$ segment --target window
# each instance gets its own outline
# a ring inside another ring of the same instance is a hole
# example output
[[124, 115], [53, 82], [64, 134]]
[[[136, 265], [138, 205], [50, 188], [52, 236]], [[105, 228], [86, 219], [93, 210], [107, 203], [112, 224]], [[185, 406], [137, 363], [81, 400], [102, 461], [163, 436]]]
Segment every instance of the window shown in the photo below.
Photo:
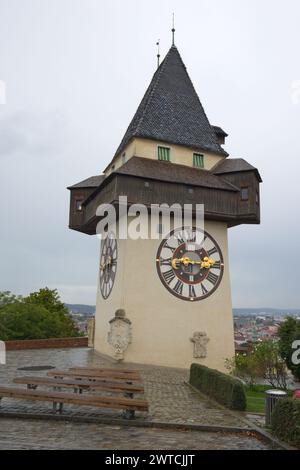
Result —
[[150, 183], [146, 181], [145, 183], [144, 181], [144, 185], [147, 189], [148, 188], [150, 187]]
[[193, 194], [194, 193], [194, 189], [192, 188], [188, 188], [188, 192], [189, 194]]
[[243, 201], [247, 201], [249, 198], [249, 191], [248, 187], [245, 187], [241, 188], [241, 200]]
[[196, 167], [200, 168], [204, 168], [204, 155], [195, 153], [193, 155], [193, 166]]
[[158, 160], [165, 161], [170, 161], [170, 148], [166, 147], [164, 147], [158, 146]]
[[82, 207], [83, 199], [76, 199], [75, 202], [76, 211], [82, 211]]

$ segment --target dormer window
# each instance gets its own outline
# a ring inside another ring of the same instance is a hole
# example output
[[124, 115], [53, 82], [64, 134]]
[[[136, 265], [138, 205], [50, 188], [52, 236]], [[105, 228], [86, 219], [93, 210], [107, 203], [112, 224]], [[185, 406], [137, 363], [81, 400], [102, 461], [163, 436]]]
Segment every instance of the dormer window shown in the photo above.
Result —
[[241, 200], [244, 201], [248, 201], [249, 197], [249, 188], [247, 187], [242, 187], [241, 190]]
[[76, 199], [75, 201], [75, 205], [76, 211], [77, 211], [81, 212], [82, 210], [82, 208], [83, 198], [79, 199]]
[[204, 156], [203, 154], [195, 153], [193, 155], [193, 166], [199, 168], [204, 168]]
[[163, 161], [170, 161], [170, 149], [171, 148], [167, 147], [158, 146], [158, 160]]

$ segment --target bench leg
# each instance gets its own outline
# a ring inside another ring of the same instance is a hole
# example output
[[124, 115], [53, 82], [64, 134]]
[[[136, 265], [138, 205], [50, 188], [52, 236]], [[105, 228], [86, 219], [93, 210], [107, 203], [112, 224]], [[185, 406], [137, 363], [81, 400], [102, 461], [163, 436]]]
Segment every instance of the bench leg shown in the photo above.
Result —
[[27, 384], [27, 389], [32, 390], [36, 390], [38, 386], [33, 384]]
[[[126, 419], [134, 419], [135, 417], [135, 411], [133, 410], [124, 410], [123, 414], [123, 418]], [[124, 397], [128, 398], [133, 399], [134, 395], [133, 393], [129, 392], [125, 392], [124, 395]]]
[[123, 415], [122, 415], [124, 419], [126, 419], [130, 420], [135, 418], [135, 411], [133, 410], [128, 410], [128, 409], [123, 411]]

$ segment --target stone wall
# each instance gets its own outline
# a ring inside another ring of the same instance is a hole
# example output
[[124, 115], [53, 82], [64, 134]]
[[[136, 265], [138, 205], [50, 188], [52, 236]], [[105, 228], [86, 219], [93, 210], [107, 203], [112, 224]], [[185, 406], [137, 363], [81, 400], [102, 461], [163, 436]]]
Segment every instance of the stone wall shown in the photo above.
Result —
[[12, 350], [37, 349], [65, 348], [88, 347], [88, 337], [71, 337], [69, 338], [59, 338], [27, 340], [6, 341], [5, 343], [7, 351]]

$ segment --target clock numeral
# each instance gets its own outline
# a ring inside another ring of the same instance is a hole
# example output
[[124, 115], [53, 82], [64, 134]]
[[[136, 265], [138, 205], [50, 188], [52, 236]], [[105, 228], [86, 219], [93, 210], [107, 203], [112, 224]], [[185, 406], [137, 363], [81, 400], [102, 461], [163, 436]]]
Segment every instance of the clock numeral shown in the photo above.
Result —
[[213, 247], [213, 248], [207, 251], [208, 255], [210, 256], [214, 254], [214, 253], [218, 253], [216, 252], [218, 251], [216, 247]]
[[172, 254], [176, 249], [176, 247], [173, 247], [167, 244], [163, 247], [172, 251]]
[[196, 294], [195, 289], [193, 285], [189, 285], [189, 297], [194, 297], [192, 298], [196, 297]]
[[216, 284], [218, 280], [218, 276], [215, 274], [211, 272], [210, 271], [206, 279], [214, 285], [216, 285]]
[[174, 237], [177, 241], [179, 245], [180, 245], [186, 242], [187, 241], [183, 238], [182, 234], [178, 234], [174, 235]]
[[175, 275], [172, 269], [169, 270], [164, 273], [163, 272], [163, 276], [166, 282], [169, 284], [172, 282], [175, 277]]
[[202, 283], [201, 286], [202, 294], [204, 295], [208, 294], [208, 291]]
[[160, 265], [163, 266], [169, 266], [171, 264], [172, 258], [165, 258], [167, 259], [160, 258]]
[[183, 283], [179, 280], [178, 280], [174, 288], [173, 289], [175, 292], [181, 295], [183, 290]]
[[213, 269], [219, 269], [220, 271], [221, 267], [221, 261], [216, 261], [213, 266]]
[[187, 243], [195, 243], [196, 239], [196, 232], [194, 231], [188, 231], [187, 234]]

